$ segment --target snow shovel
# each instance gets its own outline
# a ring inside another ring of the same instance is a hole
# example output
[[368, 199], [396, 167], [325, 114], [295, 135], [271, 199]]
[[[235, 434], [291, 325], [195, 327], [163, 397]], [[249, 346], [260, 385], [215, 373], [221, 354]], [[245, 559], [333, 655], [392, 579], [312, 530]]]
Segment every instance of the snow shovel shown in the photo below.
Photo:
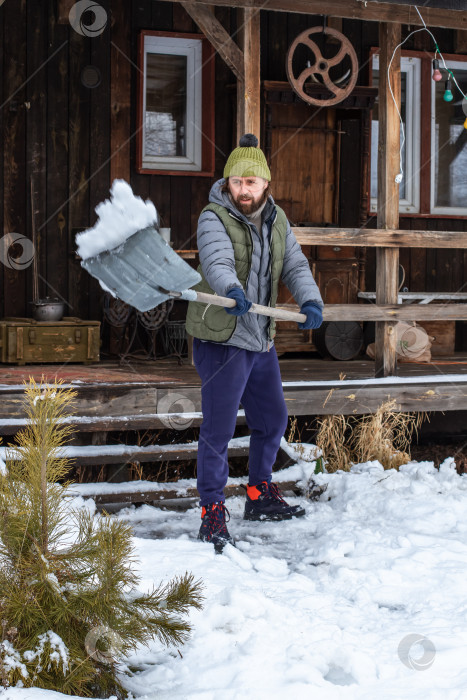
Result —
[[[175, 298], [226, 307], [236, 307], [235, 300], [225, 297], [195, 291], [189, 288], [201, 281], [201, 275], [184, 261], [157, 232], [153, 226], [149, 226], [128, 237], [125, 242], [117, 247], [82, 260], [81, 264], [90, 274], [101, 282], [102, 286], [118, 298], [142, 312], [148, 311], [170, 298]], [[301, 323], [306, 322], [306, 315], [282, 309], [252, 304], [249, 312]]]

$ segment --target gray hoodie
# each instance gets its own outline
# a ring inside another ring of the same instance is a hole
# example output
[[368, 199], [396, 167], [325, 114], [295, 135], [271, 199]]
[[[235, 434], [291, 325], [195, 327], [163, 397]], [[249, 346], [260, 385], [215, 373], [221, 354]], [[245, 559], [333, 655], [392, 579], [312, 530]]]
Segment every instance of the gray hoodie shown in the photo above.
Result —
[[[206, 280], [216, 294], [224, 296], [235, 286], [242, 287], [236, 275], [233, 246], [225, 228], [214, 212], [207, 211], [201, 214], [198, 223], [197, 238], [200, 261]], [[249, 224], [253, 242], [251, 268], [245, 292], [246, 298], [254, 303], [268, 306], [270, 300], [269, 239], [276, 212], [276, 208], [273, 198], [269, 196], [262, 214], [262, 231], [258, 231], [251, 221], [237, 209], [226, 192], [220, 190], [226, 181], [222, 179], [214, 184], [210, 192], [209, 201], [223, 206], [236, 217]], [[321, 296], [310, 269], [308, 261], [302, 252], [288, 222], [287, 229], [285, 253], [281, 277], [300, 308], [305, 301], [312, 301], [323, 307]], [[237, 326], [231, 337], [225, 344], [260, 352], [265, 352], [272, 343], [268, 339], [269, 317], [249, 313], [237, 318]]]

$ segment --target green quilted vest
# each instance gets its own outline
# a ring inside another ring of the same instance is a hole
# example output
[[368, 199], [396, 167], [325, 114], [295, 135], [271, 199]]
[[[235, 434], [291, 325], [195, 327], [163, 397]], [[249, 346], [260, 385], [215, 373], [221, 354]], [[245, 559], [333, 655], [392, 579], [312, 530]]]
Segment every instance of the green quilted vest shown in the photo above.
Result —
[[[231, 337], [235, 330], [238, 317], [226, 313], [223, 307], [196, 302], [189, 302], [186, 320], [186, 329], [189, 334], [200, 339], [217, 342], [226, 342]], [[241, 285], [245, 290], [250, 270], [253, 245], [250, 227], [243, 221], [231, 215], [223, 206], [211, 203], [202, 211], [213, 211], [221, 220], [232, 242], [234, 253], [236, 273]], [[269, 305], [274, 307], [277, 299], [279, 281], [283, 265], [287, 227], [287, 218], [281, 207], [276, 207], [277, 215], [272, 227], [270, 247], [271, 292]], [[215, 294], [205, 279], [200, 265], [197, 270], [203, 278], [193, 289], [197, 291]], [[269, 327], [269, 339], [273, 339], [275, 335], [275, 320], [271, 319]]]

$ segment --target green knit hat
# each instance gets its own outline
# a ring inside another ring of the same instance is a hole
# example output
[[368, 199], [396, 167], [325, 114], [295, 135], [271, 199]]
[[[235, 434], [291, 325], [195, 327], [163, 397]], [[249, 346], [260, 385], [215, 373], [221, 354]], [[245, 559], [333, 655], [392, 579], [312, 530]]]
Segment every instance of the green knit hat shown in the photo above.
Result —
[[264, 154], [258, 146], [258, 139], [252, 134], [244, 134], [239, 141], [239, 146], [233, 150], [228, 159], [225, 166], [223, 175], [225, 179], [232, 176], [241, 177], [260, 177], [269, 181], [271, 180], [271, 174]]

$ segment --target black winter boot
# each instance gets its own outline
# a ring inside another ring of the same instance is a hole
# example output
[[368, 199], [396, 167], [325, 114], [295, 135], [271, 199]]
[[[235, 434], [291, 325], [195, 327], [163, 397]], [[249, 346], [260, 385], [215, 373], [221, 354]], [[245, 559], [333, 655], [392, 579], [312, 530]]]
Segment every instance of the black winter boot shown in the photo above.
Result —
[[305, 510], [300, 506], [290, 506], [281, 496], [277, 485], [264, 481], [259, 484], [252, 486], [248, 485], [244, 516], [244, 520], [267, 521], [278, 521], [290, 519], [294, 517], [300, 517], [305, 515]]
[[230, 517], [228, 510], [223, 502], [212, 503], [202, 507], [202, 515], [201, 513], [202, 523], [197, 538], [204, 542], [213, 542], [216, 553], [221, 553], [226, 544], [234, 544], [226, 525], [226, 513], [229, 521]]

